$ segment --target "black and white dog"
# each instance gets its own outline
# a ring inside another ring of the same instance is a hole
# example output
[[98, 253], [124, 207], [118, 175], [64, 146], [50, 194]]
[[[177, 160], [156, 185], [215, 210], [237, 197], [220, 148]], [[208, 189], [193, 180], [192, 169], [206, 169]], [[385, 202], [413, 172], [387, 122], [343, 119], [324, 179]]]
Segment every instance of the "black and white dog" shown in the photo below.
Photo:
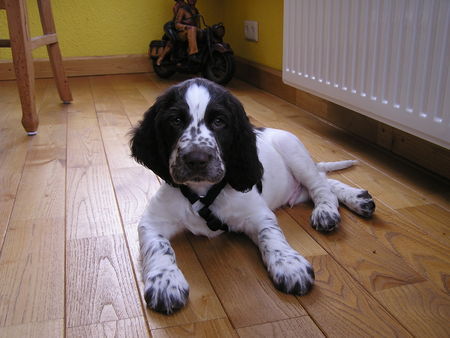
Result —
[[184, 229], [198, 235], [213, 237], [225, 231], [244, 232], [259, 248], [265, 265], [276, 288], [284, 292], [299, 295], [307, 293], [312, 286], [314, 279], [313, 269], [307, 260], [289, 246], [272, 210], [285, 205], [292, 205], [312, 199], [315, 205], [311, 219], [312, 226], [319, 231], [328, 232], [336, 228], [340, 220], [338, 205], [340, 201], [362, 217], [371, 217], [376, 205], [367, 191], [351, 187], [338, 181], [326, 178], [325, 171], [347, 168], [356, 161], [327, 162], [315, 163], [297, 137], [288, 132], [274, 129], [257, 129], [251, 125], [241, 103], [225, 89], [205, 79], [191, 79], [168, 89], [145, 114], [143, 119], [133, 131], [131, 141], [132, 155], [137, 161], [150, 169], [165, 181], [147, 206], [138, 228], [142, 261], [143, 279], [145, 283], [145, 299], [149, 308], [168, 314], [186, 305], [190, 287], [176, 263], [175, 254], [169, 242], [170, 237]]

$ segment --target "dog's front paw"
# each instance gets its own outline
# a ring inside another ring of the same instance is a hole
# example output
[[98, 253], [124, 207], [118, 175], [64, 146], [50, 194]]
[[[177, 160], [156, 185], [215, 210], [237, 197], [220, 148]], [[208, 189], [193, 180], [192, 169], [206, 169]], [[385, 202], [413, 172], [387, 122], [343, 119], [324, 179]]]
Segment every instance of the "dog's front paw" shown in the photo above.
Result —
[[268, 270], [271, 277], [276, 288], [282, 292], [297, 295], [305, 295], [311, 288], [314, 282], [314, 272], [310, 263], [304, 258], [296, 252], [285, 254], [277, 250], [272, 256], [268, 264]]
[[328, 232], [332, 231], [337, 228], [340, 221], [340, 216], [338, 211], [336, 207], [328, 203], [319, 203], [314, 209], [312, 213], [311, 220], [311, 224], [313, 228], [319, 231], [324, 232]]
[[144, 297], [148, 307], [158, 312], [170, 314], [184, 306], [187, 302], [189, 294], [189, 286], [184, 276], [178, 267], [172, 267], [168, 268], [156, 269], [151, 271], [145, 282], [145, 290]]

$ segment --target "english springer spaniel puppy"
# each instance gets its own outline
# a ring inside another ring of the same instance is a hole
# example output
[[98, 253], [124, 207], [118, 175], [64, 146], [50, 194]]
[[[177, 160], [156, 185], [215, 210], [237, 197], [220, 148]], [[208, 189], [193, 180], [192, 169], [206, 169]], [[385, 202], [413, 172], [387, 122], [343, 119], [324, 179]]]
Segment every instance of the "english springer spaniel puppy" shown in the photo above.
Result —
[[361, 216], [370, 218], [376, 206], [367, 191], [351, 187], [338, 181], [326, 178], [325, 171], [347, 168], [356, 161], [314, 163], [308, 152], [296, 136], [288, 132], [269, 128], [259, 129], [251, 125], [242, 105], [229, 91], [207, 80], [198, 78], [183, 82], [168, 89], [145, 114], [143, 119], [132, 132], [131, 144], [132, 156], [140, 163], [150, 169], [165, 182], [152, 198], [138, 226], [146, 304], [158, 312], [169, 314], [185, 305], [189, 295], [189, 285], [177, 265], [174, 251], [169, 242], [170, 237], [186, 228], [196, 235], [212, 237], [228, 231], [245, 233], [259, 248], [263, 261], [276, 288], [286, 293], [304, 296], [310, 289], [314, 281], [314, 273], [310, 263], [288, 244], [272, 210], [285, 205], [292, 205], [312, 199], [314, 206], [311, 219], [311, 226], [321, 232], [329, 232], [336, 228], [340, 220], [338, 208], [339, 201]]

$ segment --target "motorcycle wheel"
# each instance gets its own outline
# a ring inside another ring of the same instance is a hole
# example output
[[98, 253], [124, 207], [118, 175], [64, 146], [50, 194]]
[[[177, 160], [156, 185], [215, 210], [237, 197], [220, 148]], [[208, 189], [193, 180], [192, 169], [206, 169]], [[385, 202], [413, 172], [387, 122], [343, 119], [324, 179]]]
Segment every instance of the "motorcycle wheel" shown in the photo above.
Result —
[[172, 65], [162, 64], [158, 66], [156, 63], [156, 59], [152, 61], [153, 65], [153, 68], [156, 74], [161, 78], [168, 78], [174, 74], [175, 72], [174, 66]]
[[234, 74], [235, 69], [235, 65], [233, 56], [228, 53], [224, 53], [214, 52], [211, 58], [208, 59], [203, 72], [203, 76], [208, 79], [219, 84], [224, 85], [230, 81]]

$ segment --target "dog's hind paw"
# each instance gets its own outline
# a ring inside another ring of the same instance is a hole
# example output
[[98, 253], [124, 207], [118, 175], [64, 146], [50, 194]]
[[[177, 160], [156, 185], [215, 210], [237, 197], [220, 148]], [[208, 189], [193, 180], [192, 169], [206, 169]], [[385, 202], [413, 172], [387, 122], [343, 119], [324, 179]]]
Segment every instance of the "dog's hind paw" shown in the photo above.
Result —
[[356, 196], [356, 200], [354, 205], [351, 209], [361, 216], [367, 218], [371, 217], [374, 212], [376, 207], [372, 197], [368, 192], [367, 190], [361, 190], [359, 194]]
[[285, 255], [287, 254], [280, 253], [272, 258], [268, 266], [269, 273], [273, 281], [275, 288], [285, 293], [297, 295], [305, 295], [312, 288], [314, 281], [314, 272], [310, 263], [300, 255], [295, 252]]
[[337, 208], [327, 203], [321, 203], [315, 207], [312, 213], [311, 220], [311, 224], [313, 228], [321, 232], [331, 232], [337, 228], [340, 221], [340, 216]]
[[178, 267], [172, 267], [168, 268], [156, 269], [151, 272], [146, 281], [145, 288], [144, 297], [148, 307], [158, 312], [166, 314], [170, 314], [181, 308], [187, 303], [189, 294], [189, 286], [182, 273]]

